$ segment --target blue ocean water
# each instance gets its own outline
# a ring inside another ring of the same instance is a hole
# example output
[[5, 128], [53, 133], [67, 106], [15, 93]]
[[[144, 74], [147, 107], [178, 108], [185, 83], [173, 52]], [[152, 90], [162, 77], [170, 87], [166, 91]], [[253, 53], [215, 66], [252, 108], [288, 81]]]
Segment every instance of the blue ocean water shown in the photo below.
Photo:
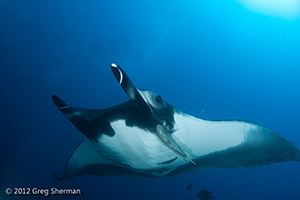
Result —
[[[1, 130], [0, 149], [1, 157], [0, 180], [0, 199], [43, 199], [45, 196], [5, 195], [5, 188], [79, 188], [83, 194], [79, 196], [52, 196], [53, 199], [102, 199], [106, 200], [123, 199], [197, 199], [196, 194], [201, 190], [211, 190], [216, 199], [221, 200], [300, 199], [300, 164], [295, 161], [244, 169], [214, 169], [197, 173], [182, 175], [176, 178], [146, 179], [88, 176], [83, 176], [60, 182], [53, 177], [52, 172], [62, 173], [66, 163], [73, 150], [82, 141], [83, 135], [56, 109], [51, 100], [51, 95], [55, 93], [73, 106], [92, 108], [104, 108], [126, 102], [128, 98], [116, 81], [110, 70], [110, 64], [114, 62], [124, 68], [137, 87], [150, 89], [158, 93], [168, 102], [185, 112], [200, 118], [212, 120], [227, 119], [237, 119], [255, 122], [275, 130], [300, 147], [299, 113], [300, 107], [300, 18], [289, 19], [252, 11], [237, 1], [122, 1], [118, 0], [106, 1], [70, 1], [64, 0], [44, 1], [34, 0], [14, 1], [0, 0], [0, 8], [1, 118]], [[190, 191], [185, 191], [187, 183], [194, 183]]]

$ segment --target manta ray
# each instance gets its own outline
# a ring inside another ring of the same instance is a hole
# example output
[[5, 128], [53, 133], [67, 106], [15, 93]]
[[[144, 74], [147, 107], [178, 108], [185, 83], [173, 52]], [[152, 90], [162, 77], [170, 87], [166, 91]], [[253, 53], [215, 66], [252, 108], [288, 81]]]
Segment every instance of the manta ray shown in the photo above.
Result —
[[300, 153], [299, 148], [279, 134], [272, 130], [257, 124], [245, 121], [233, 120], [214, 121], [199, 119], [181, 111], [165, 101], [161, 96], [149, 90], [141, 89], [136, 87], [122, 68], [114, 63], [110, 67], [118, 82], [130, 99], [125, 103], [104, 109], [89, 109], [69, 106], [56, 95], [52, 95], [52, 99], [55, 105], [73, 124], [84, 136], [83, 140], [74, 151], [68, 161], [62, 176], [54, 175], [57, 180], [63, 180], [82, 175], [118, 176], [127, 177], [175, 177], [181, 174], [201, 171], [214, 168], [245, 168], [287, 161], [300, 161]]

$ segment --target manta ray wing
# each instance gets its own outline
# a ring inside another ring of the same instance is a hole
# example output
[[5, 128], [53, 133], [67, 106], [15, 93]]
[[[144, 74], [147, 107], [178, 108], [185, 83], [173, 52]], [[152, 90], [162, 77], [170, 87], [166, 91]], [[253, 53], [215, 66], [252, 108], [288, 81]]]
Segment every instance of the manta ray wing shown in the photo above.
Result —
[[99, 152], [93, 148], [93, 143], [88, 140], [89, 139], [84, 139], [77, 147], [72, 154], [66, 166], [63, 174], [61, 177], [54, 173], [55, 178], [59, 181], [64, 180], [78, 176], [85, 175], [113, 176], [132, 177], [148, 177], [148, 176], [134, 171], [128, 167], [114, 161], [104, 156]]
[[[186, 165], [181, 166], [169, 173], [169, 176], [172, 176], [188, 172], [195, 172], [213, 168], [243, 168], [269, 164], [274, 163], [288, 161], [300, 161], [300, 152], [299, 148], [279, 134], [272, 130], [257, 124], [249, 122], [236, 120], [218, 121], [211, 121], [199, 119], [183, 113], [178, 113], [177, 120], [183, 121], [185, 125], [184, 131], [188, 133], [183, 139], [187, 141], [183, 148], [197, 164], [197, 166], [193, 167]], [[175, 132], [174, 135], [181, 134]]]

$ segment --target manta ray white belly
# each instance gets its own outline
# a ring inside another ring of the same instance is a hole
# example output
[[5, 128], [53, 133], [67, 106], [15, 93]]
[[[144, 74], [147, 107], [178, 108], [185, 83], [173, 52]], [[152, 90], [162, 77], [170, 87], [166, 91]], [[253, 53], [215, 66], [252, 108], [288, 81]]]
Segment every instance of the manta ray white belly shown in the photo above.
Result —
[[[98, 150], [104, 155], [109, 158], [117, 162], [127, 165], [140, 172], [146, 171], [144, 173], [158, 176], [165, 176], [169, 172], [175, 168], [189, 162], [179, 156], [170, 149], [163, 144], [156, 135], [148, 131], [143, 130], [137, 127], [130, 127], [126, 126], [124, 120], [119, 120], [110, 124], [116, 133], [115, 137], [111, 137], [104, 135], [96, 142], [99, 143], [93, 147]], [[182, 135], [178, 135], [174, 140], [179, 143], [181, 147], [184, 147], [186, 139], [184, 138], [186, 134]], [[167, 164], [170, 160], [174, 160], [174, 161]], [[157, 170], [161, 173], [156, 173]], [[164, 169], [163, 172], [160, 170]]]
[[[110, 159], [123, 164], [128, 165], [133, 169], [139, 172], [156, 176], [164, 176], [178, 167], [189, 164], [189, 161], [178, 155], [161, 142], [156, 135], [148, 131], [143, 130], [137, 127], [127, 127], [124, 120], [119, 120], [112, 123], [111, 126], [117, 134], [113, 137], [104, 135], [97, 140], [97, 144], [93, 147]], [[175, 131], [171, 134], [174, 140], [191, 159], [196, 159], [200, 157], [217, 151], [221, 151], [241, 144], [244, 140], [246, 132], [253, 127], [249, 124], [238, 123], [233, 121], [226, 124], [198, 119], [188, 115], [179, 112], [174, 115], [176, 126], [174, 127]], [[197, 167], [201, 170], [201, 166]]]

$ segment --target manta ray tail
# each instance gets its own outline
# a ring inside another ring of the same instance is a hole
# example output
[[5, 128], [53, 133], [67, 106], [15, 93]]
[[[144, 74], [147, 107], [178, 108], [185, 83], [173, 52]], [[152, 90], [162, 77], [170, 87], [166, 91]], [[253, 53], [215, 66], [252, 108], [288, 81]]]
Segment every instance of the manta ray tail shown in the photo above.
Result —
[[196, 163], [187, 156], [183, 158], [185, 158], [186, 159], [192, 163], [192, 164], [197, 165]]

